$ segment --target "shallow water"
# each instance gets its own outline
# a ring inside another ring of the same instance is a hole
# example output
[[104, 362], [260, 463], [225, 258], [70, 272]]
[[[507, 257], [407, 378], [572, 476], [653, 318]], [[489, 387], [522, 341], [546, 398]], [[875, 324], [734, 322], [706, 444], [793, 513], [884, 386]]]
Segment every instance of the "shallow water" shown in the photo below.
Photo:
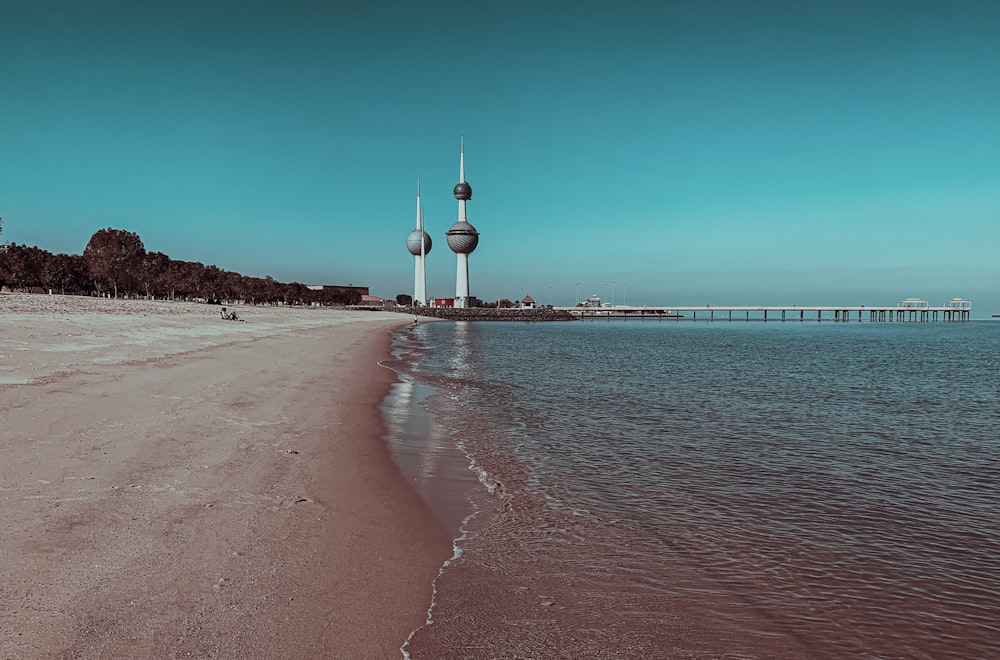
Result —
[[416, 632], [406, 650], [415, 658], [460, 657], [994, 657], [1000, 654], [1000, 433], [1000, 324], [838, 324], [603, 322], [557, 324], [428, 323], [402, 331], [396, 339], [397, 367], [411, 393], [390, 396], [392, 440], [404, 470], [459, 535], [459, 555], [438, 578], [431, 624]]

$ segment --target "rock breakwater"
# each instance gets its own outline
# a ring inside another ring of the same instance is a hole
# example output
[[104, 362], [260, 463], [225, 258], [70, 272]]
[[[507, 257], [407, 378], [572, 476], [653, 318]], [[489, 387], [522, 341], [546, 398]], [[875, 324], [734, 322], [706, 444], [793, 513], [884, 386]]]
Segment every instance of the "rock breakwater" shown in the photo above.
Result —
[[546, 308], [534, 309], [477, 308], [409, 307], [392, 311], [420, 316], [457, 321], [545, 322], [552, 321], [573, 321], [577, 319], [571, 314], [564, 311], [558, 311]]

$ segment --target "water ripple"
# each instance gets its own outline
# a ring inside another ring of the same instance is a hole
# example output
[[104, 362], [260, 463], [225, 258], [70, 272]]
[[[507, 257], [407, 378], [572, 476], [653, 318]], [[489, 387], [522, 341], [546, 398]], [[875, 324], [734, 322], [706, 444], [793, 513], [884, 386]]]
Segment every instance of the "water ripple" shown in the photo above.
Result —
[[[543, 327], [470, 325], [460, 332], [442, 323], [426, 329], [442, 349], [419, 367], [461, 395], [441, 402], [437, 413], [478, 452], [480, 463], [505, 485], [511, 504], [495, 525], [470, 541], [469, 576], [476, 566], [509, 582], [556, 575], [574, 584], [578, 598], [572, 616], [550, 609], [549, 620], [568, 627], [596, 612], [637, 639], [658, 645], [672, 629], [696, 657], [738, 648], [750, 656], [794, 657], [805, 649], [817, 657], [986, 657], [1000, 655], [1000, 514], [1000, 434], [995, 433], [1000, 403], [1000, 339], [990, 324], [870, 326], [699, 326], [613, 323]], [[699, 646], [678, 631], [677, 616], [689, 627], [707, 626], [726, 643], [713, 649]], [[637, 631], [637, 619], [662, 631]], [[663, 613], [662, 603], [671, 603], [674, 621]]]

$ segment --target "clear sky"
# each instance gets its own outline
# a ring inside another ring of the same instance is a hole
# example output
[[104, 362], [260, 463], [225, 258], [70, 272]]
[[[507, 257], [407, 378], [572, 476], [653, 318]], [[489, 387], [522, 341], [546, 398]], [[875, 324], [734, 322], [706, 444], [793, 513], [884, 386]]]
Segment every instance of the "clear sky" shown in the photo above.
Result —
[[569, 304], [590, 292], [628, 304], [891, 304], [913, 295], [937, 304], [956, 295], [973, 301], [976, 318], [1000, 312], [1000, 6], [995, 0], [777, 0], [414, 2], [0, 0], [0, 215], [5, 221], [3, 240], [80, 254], [94, 231], [107, 227], [136, 231], [150, 251], [288, 282], [368, 285], [376, 296], [413, 292], [413, 261], [403, 243], [415, 224], [415, 189], [420, 176], [426, 226], [435, 243], [427, 262], [429, 296], [453, 296], [456, 263], [443, 234], [456, 221], [459, 141], [465, 135], [470, 221], [482, 234], [470, 261], [471, 294], [487, 300], [530, 294], [542, 303]]

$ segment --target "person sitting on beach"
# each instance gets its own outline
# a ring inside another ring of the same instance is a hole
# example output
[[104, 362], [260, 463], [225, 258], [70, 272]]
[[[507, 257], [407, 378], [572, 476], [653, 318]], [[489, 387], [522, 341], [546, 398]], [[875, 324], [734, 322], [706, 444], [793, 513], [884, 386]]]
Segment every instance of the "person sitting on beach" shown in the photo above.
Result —
[[235, 311], [227, 312], [227, 310], [224, 306], [221, 310], [221, 319], [225, 320], [239, 321], [243, 319], [239, 319]]

